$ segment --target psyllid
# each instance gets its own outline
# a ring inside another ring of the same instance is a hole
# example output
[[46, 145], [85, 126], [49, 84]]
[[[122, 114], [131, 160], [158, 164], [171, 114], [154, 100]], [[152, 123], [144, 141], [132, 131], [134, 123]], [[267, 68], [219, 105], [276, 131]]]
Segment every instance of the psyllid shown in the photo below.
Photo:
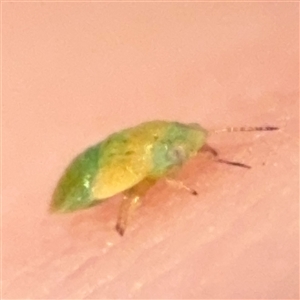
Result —
[[[208, 131], [198, 124], [185, 124], [177, 122], [161, 121], [150, 121], [112, 134], [101, 142], [87, 149], [76, 157], [67, 168], [58, 183], [54, 192], [50, 208], [54, 212], [66, 213], [88, 208], [100, 204], [116, 194], [123, 193], [123, 196], [116, 225], [116, 229], [120, 235], [123, 235], [131, 216], [145, 194], [159, 179], [164, 178], [172, 182], [196, 195], [196, 191], [173, 179], [172, 174], [189, 159], [195, 156], [200, 152], [208, 152], [215, 161], [227, 164], [247, 168], [251, 167], [241, 163], [229, 161], [219, 158], [217, 151], [207, 144]], [[212, 131], [215, 132], [254, 131], [266, 131], [277, 130], [277, 127], [265, 126], [263, 127], [231, 127], [220, 130]]]

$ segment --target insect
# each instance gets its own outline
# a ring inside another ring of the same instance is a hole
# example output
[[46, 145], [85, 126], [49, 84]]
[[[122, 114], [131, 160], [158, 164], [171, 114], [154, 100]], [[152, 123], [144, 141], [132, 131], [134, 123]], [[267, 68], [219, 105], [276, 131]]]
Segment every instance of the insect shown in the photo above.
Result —
[[[115, 230], [122, 236], [134, 211], [139, 205], [143, 196], [160, 178], [169, 178], [170, 182], [177, 183], [172, 178], [172, 173], [192, 157], [196, 156], [200, 152], [209, 152], [212, 158], [218, 162], [246, 168], [251, 167], [241, 163], [229, 161], [219, 158], [217, 151], [207, 144], [208, 131], [198, 124], [185, 124], [177, 122], [159, 121], [150, 121], [118, 132], [111, 135], [101, 142], [89, 148], [76, 157], [67, 168], [58, 183], [53, 195], [50, 207], [51, 211], [65, 213], [85, 209], [100, 204], [116, 194], [123, 193], [123, 199], [120, 207]], [[264, 131], [277, 130], [277, 127], [267, 126], [263, 127], [244, 127], [238, 128], [232, 127], [221, 130], [226, 132], [243, 131]], [[177, 182], [179, 186], [183, 187], [196, 196], [196, 191], [187, 187], [182, 182]]]

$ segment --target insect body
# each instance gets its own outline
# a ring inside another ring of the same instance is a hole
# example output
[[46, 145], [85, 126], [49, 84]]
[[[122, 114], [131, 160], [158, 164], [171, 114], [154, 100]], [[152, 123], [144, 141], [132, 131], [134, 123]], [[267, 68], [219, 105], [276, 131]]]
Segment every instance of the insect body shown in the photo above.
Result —
[[[87, 149], [73, 160], [61, 178], [54, 192], [50, 210], [57, 212], [70, 212], [91, 207], [107, 200], [112, 196], [122, 192], [124, 196], [120, 210], [116, 228], [119, 233], [123, 235], [130, 217], [139, 203], [141, 198], [157, 180], [170, 174], [175, 167], [179, 167], [186, 161], [201, 151], [208, 151], [220, 162], [246, 167], [246, 165], [230, 162], [217, 158], [217, 152], [206, 144], [208, 132], [198, 124], [184, 124], [176, 122], [158, 121], [151, 121], [113, 134], [101, 142]], [[265, 127], [261, 128], [246, 128], [246, 130], [273, 130], [278, 128], [272, 127]], [[231, 128], [226, 131], [233, 131]]]

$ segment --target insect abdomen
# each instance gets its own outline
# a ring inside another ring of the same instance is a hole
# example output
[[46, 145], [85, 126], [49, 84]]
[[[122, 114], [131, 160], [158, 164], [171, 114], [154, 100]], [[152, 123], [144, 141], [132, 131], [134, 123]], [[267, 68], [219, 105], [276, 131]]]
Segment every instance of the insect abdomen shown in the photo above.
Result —
[[64, 173], [60, 180], [54, 193], [52, 202], [51, 209], [56, 211], [67, 212], [76, 210], [80, 208], [86, 208], [92, 205], [94, 201], [92, 193], [92, 185], [98, 171], [99, 159], [99, 153], [100, 143], [94, 146], [89, 148], [74, 159]]

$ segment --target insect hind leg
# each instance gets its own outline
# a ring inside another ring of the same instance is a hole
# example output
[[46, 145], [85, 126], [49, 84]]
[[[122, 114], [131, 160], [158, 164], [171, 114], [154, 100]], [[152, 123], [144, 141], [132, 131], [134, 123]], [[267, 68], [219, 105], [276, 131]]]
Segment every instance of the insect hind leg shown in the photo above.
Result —
[[139, 183], [131, 188], [125, 191], [124, 194], [119, 211], [118, 217], [115, 229], [122, 236], [124, 235], [126, 228], [132, 217], [136, 209], [140, 206], [142, 197], [143, 197], [150, 188], [155, 184], [156, 180], [149, 179], [145, 179]]
[[117, 222], [115, 228], [118, 233], [122, 236], [124, 235], [127, 225], [133, 213], [140, 204], [140, 196], [130, 196], [124, 195], [119, 210]]

